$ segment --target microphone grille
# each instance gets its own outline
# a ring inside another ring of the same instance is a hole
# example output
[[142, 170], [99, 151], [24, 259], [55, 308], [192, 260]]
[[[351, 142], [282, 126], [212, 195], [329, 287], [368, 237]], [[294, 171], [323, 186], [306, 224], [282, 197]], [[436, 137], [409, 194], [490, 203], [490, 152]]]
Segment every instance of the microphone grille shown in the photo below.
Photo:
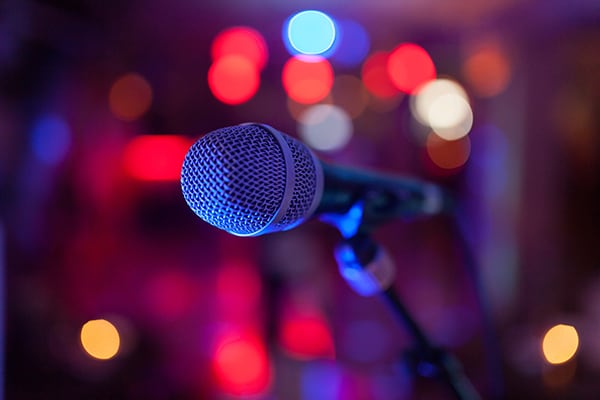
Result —
[[216, 130], [199, 139], [190, 149], [185, 157], [181, 179], [183, 194], [188, 205], [199, 217], [218, 228], [237, 235], [250, 235], [268, 224], [279, 208], [286, 184], [286, 170], [282, 151], [275, 137], [257, 125], [244, 125], [224, 128]]
[[317, 190], [319, 186], [317, 170], [314, 159], [308, 148], [300, 142], [287, 135], [282, 135], [291, 151], [294, 167], [295, 175], [293, 193], [290, 203], [283, 217], [275, 226], [276, 230], [283, 230], [291, 228], [309, 216], [311, 207], [315, 198]]
[[255, 124], [244, 124], [216, 130], [199, 139], [189, 150], [183, 164], [181, 182], [184, 198], [191, 209], [203, 220], [232, 234], [246, 236], [289, 229], [309, 217], [316, 206], [322, 182], [321, 172], [308, 148], [298, 141], [267, 126]]

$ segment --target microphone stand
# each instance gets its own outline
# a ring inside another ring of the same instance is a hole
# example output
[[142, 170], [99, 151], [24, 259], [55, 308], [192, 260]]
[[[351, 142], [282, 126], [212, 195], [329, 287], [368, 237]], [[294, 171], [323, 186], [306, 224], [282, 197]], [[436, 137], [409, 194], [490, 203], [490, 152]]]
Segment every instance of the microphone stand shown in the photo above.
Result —
[[416, 374], [428, 378], [438, 378], [447, 384], [458, 400], [477, 400], [481, 398], [469, 380], [463, 372], [462, 367], [457, 359], [441, 348], [434, 346], [416, 322], [399, 298], [393, 287], [395, 268], [394, 263], [384, 250], [371, 237], [370, 233], [383, 219], [375, 214], [370, 215], [369, 208], [371, 204], [368, 193], [364, 198], [358, 200], [346, 214], [335, 214], [331, 213], [322, 215], [322, 220], [335, 226], [344, 238], [335, 250], [335, 255], [341, 275], [358, 294], [365, 296], [379, 295], [389, 307], [399, 321], [412, 337], [415, 346], [407, 353], [409, 365]]

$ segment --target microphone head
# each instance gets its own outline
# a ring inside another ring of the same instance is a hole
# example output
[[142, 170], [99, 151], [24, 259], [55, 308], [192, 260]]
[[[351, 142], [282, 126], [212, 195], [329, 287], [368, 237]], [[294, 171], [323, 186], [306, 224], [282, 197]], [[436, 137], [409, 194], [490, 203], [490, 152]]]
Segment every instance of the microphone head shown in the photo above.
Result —
[[259, 124], [243, 124], [215, 130], [204, 136], [191, 146], [184, 160], [181, 175], [181, 184], [184, 198], [190, 208], [202, 219], [216, 227], [238, 236], [257, 236], [262, 234], [290, 229], [309, 218], [318, 206], [323, 190], [323, 173], [321, 164], [316, 157], [305, 145], [267, 125]]

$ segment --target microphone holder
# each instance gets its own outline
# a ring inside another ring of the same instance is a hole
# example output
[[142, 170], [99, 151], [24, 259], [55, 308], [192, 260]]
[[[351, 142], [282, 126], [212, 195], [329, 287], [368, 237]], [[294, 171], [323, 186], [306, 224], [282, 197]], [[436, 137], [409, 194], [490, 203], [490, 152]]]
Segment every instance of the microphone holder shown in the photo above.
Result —
[[365, 193], [367, 194], [355, 202], [353, 206], [344, 214], [322, 214], [321, 219], [337, 228], [342, 235], [343, 239], [334, 251], [340, 273], [352, 289], [362, 296], [379, 295], [388, 305], [395, 316], [412, 337], [414, 347], [407, 352], [406, 359], [413, 372], [425, 378], [438, 378], [447, 384], [458, 400], [477, 400], [481, 398], [469, 380], [465, 375], [458, 360], [443, 349], [433, 345], [401, 301], [393, 287], [395, 268], [394, 262], [384, 249], [372, 239], [371, 232], [384, 220], [378, 212], [372, 213], [371, 199], [377, 199], [379, 193]]

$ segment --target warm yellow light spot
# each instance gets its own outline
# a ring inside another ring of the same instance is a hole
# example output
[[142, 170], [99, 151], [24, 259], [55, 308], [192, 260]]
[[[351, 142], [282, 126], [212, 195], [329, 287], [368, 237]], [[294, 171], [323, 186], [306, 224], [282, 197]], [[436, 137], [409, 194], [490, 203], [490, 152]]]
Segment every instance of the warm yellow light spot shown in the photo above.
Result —
[[119, 334], [115, 326], [107, 320], [101, 319], [96, 320], [91, 320], [84, 324], [81, 330], [81, 342], [85, 351], [94, 358], [105, 360], [114, 357], [118, 352], [120, 345], [120, 339]]
[[550, 329], [545, 335], [542, 344], [543, 353], [547, 361], [552, 364], [559, 364], [564, 363], [572, 358], [578, 349], [579, 341], [577, 332], [573, 326], [561, 324], [558, 324]]

